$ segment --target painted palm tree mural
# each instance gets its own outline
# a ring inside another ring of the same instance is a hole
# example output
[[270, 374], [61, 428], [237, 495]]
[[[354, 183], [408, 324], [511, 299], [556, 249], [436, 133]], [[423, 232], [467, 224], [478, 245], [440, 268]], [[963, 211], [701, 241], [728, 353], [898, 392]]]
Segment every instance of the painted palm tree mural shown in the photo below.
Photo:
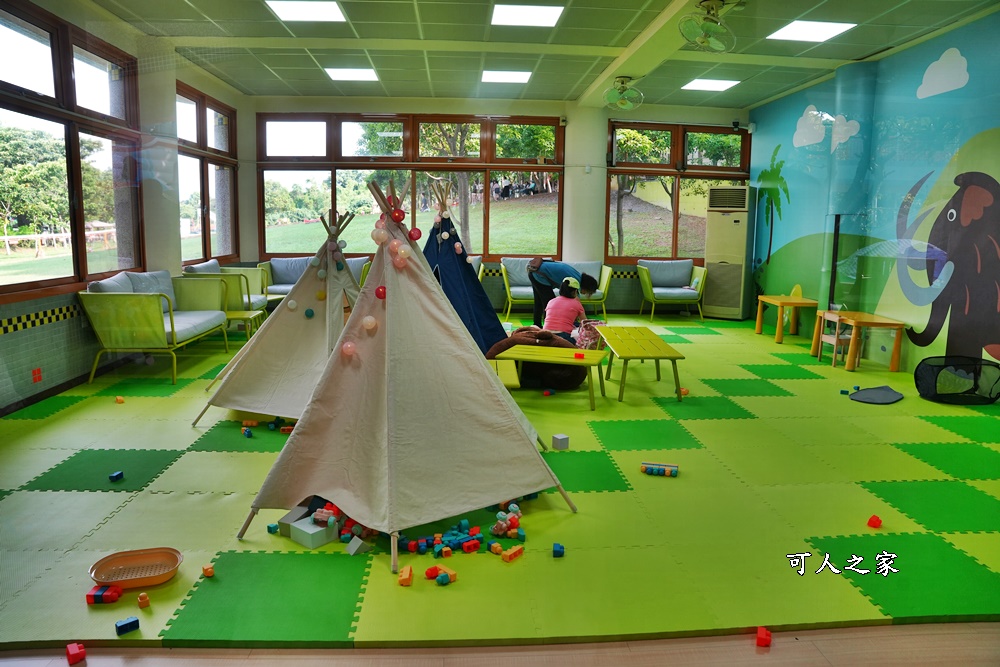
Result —
[[769, 264], [771, 258], [775, 217], [781, 220], [781, 194], [784, 194], [786, 202], [790, 201], [788, 186], [781, 173], [785, 160], [776, 160], [781, 146], [779, 143], [775, 148], [772, 154], [769, 166], [760, 172], [758, 179], [758, 190], [766, 211], [765, 222], [769, 228], [768, 246], [765, 264]]

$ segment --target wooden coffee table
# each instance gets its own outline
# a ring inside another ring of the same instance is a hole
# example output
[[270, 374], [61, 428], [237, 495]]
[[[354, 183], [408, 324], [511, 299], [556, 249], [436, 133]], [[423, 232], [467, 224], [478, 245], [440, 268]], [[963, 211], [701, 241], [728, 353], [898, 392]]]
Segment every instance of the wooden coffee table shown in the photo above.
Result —
[[649, 328], [644, 326], [597, 326], [596, 329], [612, 353], [608, 361], [606, 377], [610, 379], [611, 369], [613, 360], [616, 356], [622, 360], [622, 372], [618, 401], [622, 401], [626, 382], [628, 362], [635, 359], [651, 359], [655, 361], [657, 382], [661, 379], [660, 368], [660, 359], [670, 360], [672, 366], [677, 400], [682, 402], [682, 394], [677, 366], [677, 360], [686, 358], [669, 345]]
[[[608, 350], [583, 350], [571, 348], [560, 348], [530, 345], [515, 345], [494, 357], [499, 360], [515, 360], [518, 365], [518, 375], [520, 379], [521, 362], [527, 361], [532, 362], [582, 366], [586, 366], [591, 411], [596, 409], [592, 375], [592, 368], [599, 365], [608, 354]], [[599, 373], [601, 396], [605, 395], [604, 377]]]
[[817, 301], [799, 296], [771, 295], [759, 295], [755, 333], [761, 334], [763, 329], [763, 315], [765, 303], [776, 305], [778, 309], [776, 327], [775, 342], [779, 344], [783, 343], [783, 329], [784, 309], [790, 306], [792, 310], [790, 320], [789, 333], [794, 336], [798, 331], [798, 307], [817, 307]]

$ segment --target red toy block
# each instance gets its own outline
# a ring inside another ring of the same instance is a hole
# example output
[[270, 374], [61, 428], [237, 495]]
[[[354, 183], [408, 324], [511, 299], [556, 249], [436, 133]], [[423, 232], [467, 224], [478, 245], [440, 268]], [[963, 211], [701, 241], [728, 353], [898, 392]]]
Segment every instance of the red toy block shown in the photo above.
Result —
[[112, 585], [107, 587], [107, 590], [101, 595], [101, 603], [114, 603], [119, 599], [122, 593], [122, 588]]
[[583, 352], [575, 352], [574, 355], [574, 359], [584, 359], [585, 356]]
[[137, 600], [139, 608], [146, 608], [150, 606], [150, 601], [147, 593], [141, 592], [138, 596], [138, 600]]
[[442, 552], [442, 557], [451, 557], [452, 553], [452, 549], [449, 547], [443, 547]]
[[69, 665], [74, 665], [86, 659], [86, 651], [84, 645], [81, 643], [71, 643], [66, 646], [66, 656]]
[[210, 564], [208, 565], [204, 565], [202, 569], [204, 577], [214, 577], [214, 566]]
[[462, 548], [465, 553], [474, 553], [478, 551], [480, 547], [480, 542], [477, 540], [471, 540], [462, 544]]
[[281, 434], [288, 434], [292, 433], [294, 427], [290, 426], [283, 426], [279, 429]]
[[510, 515], [507, 517], [508, 527], [510, 529], [517, 529], [519, 526], [519, 517], [516, 515]]
[[479, 526], [475, 526], [471, 527], [468, 534], [473, 537], [477, 536], [481, 534], [481, 527]]
[[882, 524], [882, 520], [876, 515], [872, 515], [867, 522], [867, 526], [874, 528], [880, 528]]
[[402, 568], [398, 576], [398, 581], [399, 585], [404, 586], [411, 586], [413, 579], [413, 571], [412, 566], [407, 565]]
[[410, 541], [407, 545], [407, 550], [412, 553], [416, 553], [418, 549], [418, 543], [415, 541]]
[[761, 647], [769, 647], [771, 644], [771, 632], [762, 626], [757, 627], [756, 640], [756, 646]]
[[426, 579], [433, 580], [441, 573], [441, 569], [437, 566], [432, 566], [425, 571], [425, 575]]

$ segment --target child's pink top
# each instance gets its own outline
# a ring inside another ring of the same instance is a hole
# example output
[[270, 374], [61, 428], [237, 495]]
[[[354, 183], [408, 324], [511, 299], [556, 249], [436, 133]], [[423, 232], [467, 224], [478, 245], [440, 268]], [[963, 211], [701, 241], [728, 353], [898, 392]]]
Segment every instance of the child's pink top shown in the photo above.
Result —
[[585, 316], [585, 310], [578, 299], [558, 296], [548, 302], [546, 309], [546, 315], [543, 328], [546, 330], [571, 334], [577, 320], [582, 320]]

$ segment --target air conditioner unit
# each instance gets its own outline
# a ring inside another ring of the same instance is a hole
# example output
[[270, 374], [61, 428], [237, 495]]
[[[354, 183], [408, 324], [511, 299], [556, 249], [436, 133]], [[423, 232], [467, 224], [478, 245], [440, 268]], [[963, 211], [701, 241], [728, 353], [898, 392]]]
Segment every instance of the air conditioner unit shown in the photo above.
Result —
[[728, 319], [746, 320], [751, 314], [753, 305], [752, 270], [755, 224], [756, 188], [749, 186], [729, 186], [709, 188], [706, 231], [705, 264], [707, 274], [703, 302], [704, 316]]

